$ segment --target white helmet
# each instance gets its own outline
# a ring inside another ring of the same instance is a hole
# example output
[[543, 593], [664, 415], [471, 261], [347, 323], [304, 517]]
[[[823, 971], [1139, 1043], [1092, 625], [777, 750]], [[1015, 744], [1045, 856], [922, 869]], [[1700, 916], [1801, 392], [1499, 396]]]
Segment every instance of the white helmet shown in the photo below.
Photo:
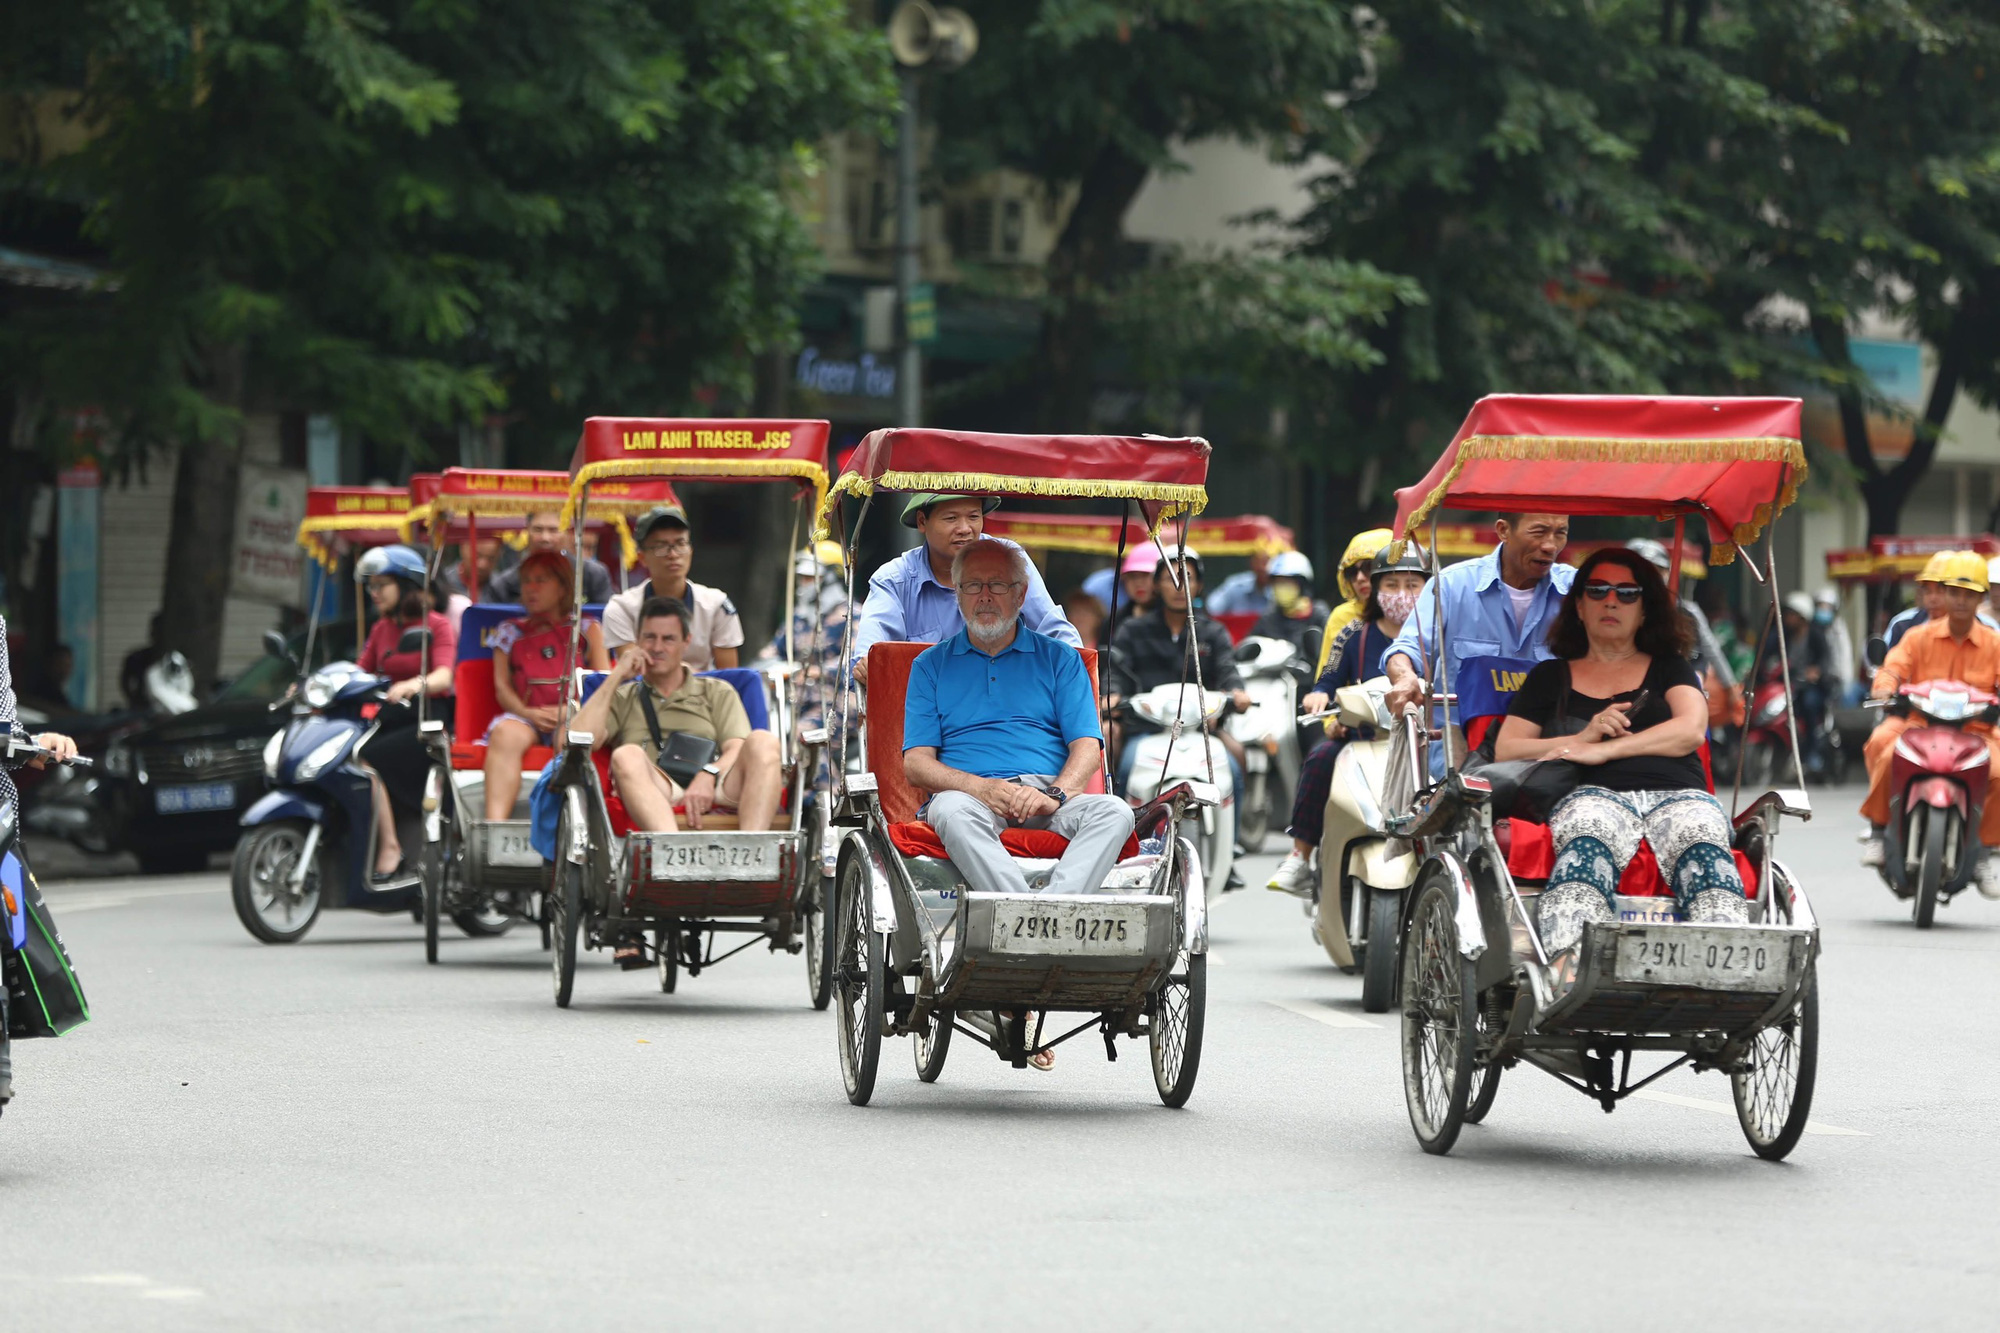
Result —
[[1814, 618], [1815, 604], [1811, 596], [1800, 589], [1786, 594], [1783, 600], [1784, 609], [1794, 613], [1809, 621]]
[[1272, 556], [1267, 566], [1267, 577], [1288, 577], [1298, 579], [1310, 584], [1313, 578], [1313, 567], [1308, 557], [1297, 551], [1283, 551]]

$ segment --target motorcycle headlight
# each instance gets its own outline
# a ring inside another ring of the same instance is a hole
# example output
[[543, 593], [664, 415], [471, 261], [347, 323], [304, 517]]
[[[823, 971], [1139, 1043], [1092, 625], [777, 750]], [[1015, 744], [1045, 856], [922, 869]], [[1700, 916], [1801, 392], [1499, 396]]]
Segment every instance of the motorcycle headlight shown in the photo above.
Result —
[[337, 682], [323, 673], [317, 673], [306, 681], [302, 691], [303, 700], [308, 708], [317, 711], [326, 707], [331, 701], [337, 688]]
[[308, 782], [316, 778], [322, 770], [339, 758], [344, 751], [350, 738], [348, 734], [342, 733], [329, 738], [314, 749], [298, 767], [295, 774], [295, 781]]
[[1759, 710], [1756, 721], [1761, 725], [1771, 723], [1784, 712], [1785, 700], [1782, 695], [1777, 695], [1768, 700]]
[[262, 761], [263, 771], [267, 781], [273, 782], [277, 781], [277, 768], [282, 752], [285, 731], [281, 730], [272, 734], [262, 748]]

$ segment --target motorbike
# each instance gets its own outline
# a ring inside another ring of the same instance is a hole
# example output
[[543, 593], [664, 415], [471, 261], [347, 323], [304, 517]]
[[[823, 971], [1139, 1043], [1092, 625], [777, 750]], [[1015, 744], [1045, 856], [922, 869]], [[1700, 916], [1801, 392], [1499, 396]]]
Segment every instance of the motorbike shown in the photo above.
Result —
[[[291, 720], [266, 743], [262, 757], [269, 790], [244, 813], [232, 865], [232, 897], [239, 920], [256, 939], [272, 944], [297, 942], [312, 928], [328, 895], [340, 906], [381, 913], [407, 912], [421, 920], [421, 877], [413, 871], [378, 880], [371, 876], [375, 835], [371, 781], [355, 754], [375, 731], [388, 680], [343, 660], [318, 668], [273, 708], [290, 705]], [[425, 846], [422, 811], [396, 811], [398, 834], [405, 848]], [[285, 642], [274, 632], [266, 636], [266, 650], [285, 657]]]
[[[27, 867], [17, 800], [0, 800], [0, 1110], [12, 1097], [12, 1040], [16, 1037], [57, 1036], [88, 1019], [88, 1008], [60, 935]], [[25, 737], [8, 735], [4, 752], [9, 765], [27, 759], [53, 759], [52, 755]], [[93, 761], [79, 756], [57, 766], [88, 771]]]
[[1302, 758], [1295, 703], [1311, 669], [1294, 646], [1280, 639], [1252, 636], [1236, 646], [1234, 656], [1253, 702], [1249, 709], [1231, 716], [1226, 725], [1231, 736], [1244, 747], [1245, 791], [1237, 819], [1236, 844], [1247, 854], [1261, 853], [1273, 823], [1282, 829], [1298, 780]]
[[[1219, 804], [1190, 811], [1180, 833], [1194, 844], [1206, 881], [1206, 896], [1211, 899], [1224, 891], [1232, 868], [1236, 841], [1236, 807], [1228, 752], [1221, 741], [1207, 731], [1206, 724], [1232, 707], [1232, 697], [1226, 692], [1196, 689], [1192, 684], [1167, 683], [1120, 702], [1119, 711], [1127, 710], [1162, 730], [1124, 739], [1135, 751], [1124, 795], [1136, 807], [1181, 781], [1213, 783], [1220, 792]], [[1173, 733], [1176, 721], [1181, 725], [1177, 739]]]
[[1350, 739], [1335, 760], [1318, 857], [1318, 886], [1312, 907], [1313, 933], [1332, 962], [1346, 972], [1362, 971], [1362, 1006], [1369, 1012], [1386, 1012], [1393, 1000], [1401, 930], [1408, 890], [1415, 880], [1420, 865], [1410, 843], [1389, 838], [1384, 821], [1388, 769], [1393, 748], [1391, 724], [1384, 701], [1389, 687], [1387, 677], [1378, 677], [1335, 692], [1333, 715], [1345, 728], [1374, 727], [1373, 739]]
[[1990, 753], [1983, 737], [1964, 730], [1971, 723], [2000, 720], [2000, 697], [1957, 681], [1937, 680], [1903, 685], [1894, 699], [1872, 704], [1921, 719], [1897, 737], [1891, 757], [1888, 818], [1881, 875], [1899, 898], [1910, 899], [1917, 928], [1930, 929], [1940, 900], [1946, 902], [1973, 882], [1981, 855], [1977, 834], [1990, 783]]
[[[1784, 784], [1791, 769], [1791, 707], [1782, 669], [1775, 663], [1767, 667], [1749, 702], [1740, 736], [1744, 786], [1770, 787]], [[1813, 780], [1836, 784], [1845, 780], [1851, 757], [1843, 743], [1832, 707], [1822, 708], [1817, 732], [1809, 735], [1802, 731], [1799, 738], [1801, 756], [1810, 756], [1816, 741], [1822, 767], [1807, 774]], [[1726, 778], [1729, 769], [1718, 770]]]

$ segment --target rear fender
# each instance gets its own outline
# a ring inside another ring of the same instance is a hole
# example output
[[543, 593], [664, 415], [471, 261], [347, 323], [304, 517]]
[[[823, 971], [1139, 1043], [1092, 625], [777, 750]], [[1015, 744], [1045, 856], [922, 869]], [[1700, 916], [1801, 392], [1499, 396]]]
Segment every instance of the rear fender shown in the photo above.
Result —
[[870, 896], [872, 930], [883, 934], [893, 934], [897, 928], [897, 916], [889, 872], [881, 854], [865, 830], [851, 830], [843, 839], [840, 859], [843, 865], [850, 860], [859, 862]]
[[1407, 888], [1415, 882], [1420, 863], [1412, 850], [1396, 854], [1392, 849], [1392, 841], [1386, 838], [1369, 838], [1351, 843], [1348, 850], [1349, 873], [1358, 877], [1372, 888], [1398, 890]]

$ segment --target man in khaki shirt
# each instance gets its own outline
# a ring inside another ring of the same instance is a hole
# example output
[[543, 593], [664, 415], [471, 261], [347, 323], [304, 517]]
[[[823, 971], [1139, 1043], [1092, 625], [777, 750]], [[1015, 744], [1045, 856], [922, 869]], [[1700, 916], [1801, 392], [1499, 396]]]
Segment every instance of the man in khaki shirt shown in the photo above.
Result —
[[[780, 796], [779, 746], [772, 731], [752, 730], [736, 690], [723, 680], [696, 675], [685, 663], [689, 614], [681, 602], [655, 597], [641, 607], [637, 641], [623, 649], [611, 674], [578, 713], [570, 729], [591, 732], [594, 747], [610, 746], [612, 776], [635, 829], [677, 832], [674, 804], [683, 803], [691, 829], [703, 828], [703, 815], [712, 808], [734, 809], [743, 832], [771, 829]], [[680, 731], [716, 741], [720, 748], [716, 758], [684, 790], [657, 767], [657, 750], [642, 705], [642, 692], [650, 692], [662, 737]]]

